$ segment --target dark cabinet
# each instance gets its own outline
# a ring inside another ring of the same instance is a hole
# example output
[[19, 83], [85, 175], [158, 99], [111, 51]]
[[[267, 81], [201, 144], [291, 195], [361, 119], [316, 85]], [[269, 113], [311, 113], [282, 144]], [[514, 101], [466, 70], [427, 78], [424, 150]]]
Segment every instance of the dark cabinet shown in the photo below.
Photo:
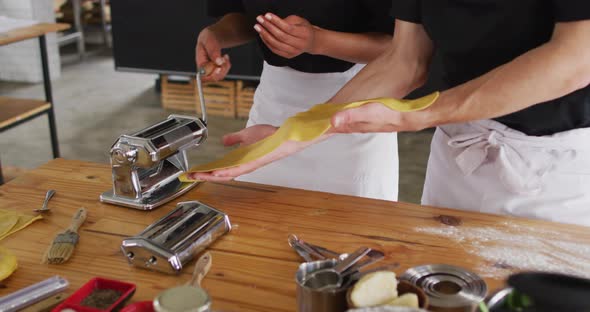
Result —
[[[195, 74], [195, 45], [199, 31], [216, 20], [207, 16], [206, 1], [202, 0], [111, 0], [113, 42], [115, 65], [116, 69], [122, 71], [134, 71], [163, 74]], [[259, 77], [262, 69], [262, 58], [255, 43], [251, 43], [228, 51], [232, 61], [231, 77], [243, 79]]]

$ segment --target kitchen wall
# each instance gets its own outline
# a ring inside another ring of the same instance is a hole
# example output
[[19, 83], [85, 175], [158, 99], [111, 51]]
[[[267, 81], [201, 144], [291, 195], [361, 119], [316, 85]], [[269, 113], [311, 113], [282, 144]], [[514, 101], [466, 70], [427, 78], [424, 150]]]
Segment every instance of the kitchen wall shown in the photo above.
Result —
[[[0, 80], [26, 82], [41, 82], [43, 78], [40, 56], [39, 42], [38, 38], [11, 44], [0, 47]], [[35, 20], [41, 22], [55, 22], [55, 18], [53, 10], [53, 1], [49, 0], [0, 0], [0, 16], [6, 16], [14, 18]], [[61, 72], [56, 33], [47, 34], [48, 52], [51, 77], [56, 78], [60, 76]]]

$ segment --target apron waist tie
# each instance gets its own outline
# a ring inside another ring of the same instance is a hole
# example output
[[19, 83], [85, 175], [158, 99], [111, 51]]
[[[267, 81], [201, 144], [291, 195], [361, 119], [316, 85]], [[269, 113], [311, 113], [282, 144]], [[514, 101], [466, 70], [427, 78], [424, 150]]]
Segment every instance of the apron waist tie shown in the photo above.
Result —
[[[515, 147], [516, 142], [522, 143], [523, 139], [510, 138], [496, 130], [486, 129], [480, 132], [460, 134], [450, 138], [448, 145], [451, 147], [462, 150], [459, 155], [455, 158], [456, 163], [464, 175], [469, 176], [487, 161], [493, 161], [497, 167], [500, 179], [506, 188], [511, 192], [522, 195], [534, 195], [539, 193], [543, 188], [543, 179], [547, 172], [554, 169], [556, 162], [560, 157], [559, 153], [544, 153], [544, 157], [539, 155], [542, 159], [535, 164], [529, 160], [524, 158]], [[489, 155], [491, 151], [497, 151], [497, 159], [490, 159]]]

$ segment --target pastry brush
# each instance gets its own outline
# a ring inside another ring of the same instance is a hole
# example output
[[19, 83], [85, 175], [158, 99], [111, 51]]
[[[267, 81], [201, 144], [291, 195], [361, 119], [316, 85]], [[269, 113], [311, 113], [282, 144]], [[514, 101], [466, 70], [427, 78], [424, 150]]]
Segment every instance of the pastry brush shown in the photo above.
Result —
[[84, 222], [87, 216], [87, 212], [85, 208], [80, 208], [73, 217], [70, 227], [56, 236], [43, 257], [42, 263], [59, 264], [66, 262], [70, 258], [79, 239], [79, 235], [77, 232], [79, 228]]

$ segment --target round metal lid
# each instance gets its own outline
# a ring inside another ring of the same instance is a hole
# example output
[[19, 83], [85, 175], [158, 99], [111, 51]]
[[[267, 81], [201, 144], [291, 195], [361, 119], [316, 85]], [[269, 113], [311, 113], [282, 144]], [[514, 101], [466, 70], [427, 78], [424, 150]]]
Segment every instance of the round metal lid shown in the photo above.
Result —
[[169, 289], [159, 294], [154, 301], [154, 309], [158, 312], [204, 312], [209, 311], [211, 304], [210, 298], [206, 291], [201, 288], [189, 286], [181, 286]]

